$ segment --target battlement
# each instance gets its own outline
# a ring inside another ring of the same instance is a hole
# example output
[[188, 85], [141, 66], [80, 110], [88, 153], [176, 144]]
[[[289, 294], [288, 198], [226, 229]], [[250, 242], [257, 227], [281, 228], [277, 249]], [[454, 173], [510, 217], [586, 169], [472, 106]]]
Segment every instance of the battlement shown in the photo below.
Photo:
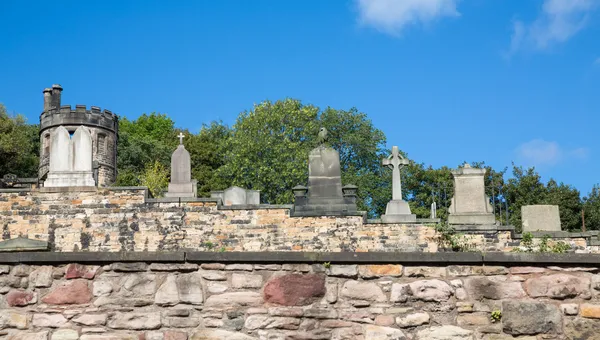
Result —
[[70, 105], [62, 105], [58, 108], [52, 108], [41, 113], [40, 118], [40, 133], [49, 128], [61, 125], [81, 125], [98, 127], [106, 129], [110, 131], [117, 132], [118, 128], [118, 115], [107, 109], [102, 110], [99, 106], [90, 106], [89, 108], [85, 105], [78, 104], [73, 107]]

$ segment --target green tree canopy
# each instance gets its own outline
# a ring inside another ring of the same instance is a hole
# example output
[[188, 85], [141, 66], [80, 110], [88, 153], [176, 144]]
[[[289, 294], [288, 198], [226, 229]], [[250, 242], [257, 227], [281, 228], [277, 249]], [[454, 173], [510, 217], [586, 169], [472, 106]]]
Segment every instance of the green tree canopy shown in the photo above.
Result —
[[299, 184], [306, 185], [308, 177], [308, 154], [317, 144], [318, 129], [322, 126], [329, 130], [328, 144], [340, 152], [343, 184], [353, 184], [359, 186], [359, 208], [367, 210], [371, 214], [380, 213], [385, 207], [383, 200], [377, 193], [391, 184], [381, 176], [380, 160], [384, 155], [385, 136], [380, 130], [376, 129], [366, 115], [353, 108], [347, 111], [330, 108], [323, 110], [311, 105], [303, 105], [299, 100], [287, 99], [274, 102], [266, 101], [256, 105], [252, 110], [241, 113], [232, 129], [230, 136], [225, 141], [225, 163], [218, 171], [220, 177], [227, 183], [261, 191], [262, 202], [274, 204], [288, 204], [293, 202], [292, 188]]
[[39, 161], [39, 125], [27, 124], [25, 117], [21, 115], [9, 115], [6, 111], [4, 105], [0, 104], [0, 160], [0, 176], [10, 173], [22, 177], [37, 177], [37, 173]]

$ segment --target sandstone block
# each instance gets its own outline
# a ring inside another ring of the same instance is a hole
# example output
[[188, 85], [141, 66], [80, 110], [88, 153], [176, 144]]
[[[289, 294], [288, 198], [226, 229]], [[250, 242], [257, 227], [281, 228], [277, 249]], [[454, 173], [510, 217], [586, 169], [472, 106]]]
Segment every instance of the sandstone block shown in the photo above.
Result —
[[32, 283], [34, 287], [51, 287], [53, 280], [53, 266], [41, 266], [32, 271], [29, 276], [29, 281]]
[[10, 273], [10, 266], [8, 265], [0, 265], [0, 274], [6, 274]]
[[66, 324], [68, 320], [61, 314], [51, 314], [35, 313], [33, 317], [32, 323], [34, 327], [47, 328], [57, 328], [62, 326]]
[[373, 325], [365, 325], [365, 339], [374, 340], [403, 340], [408, 338], [405, 335], [401, 330], [393, 328]]
[[160, 306], [174, 306], [180, 302], [178, 289], [177, 286], [176, 275], [168, 275], [165, 280], [160, 286], [157, 290], [155, 296], [155, 303]]
[[506, 267], [500, 266], [474, 266], [476, 267], [472, 267], [472, 274], [475, 275], [481, 275], [485, 276], [496, 275], [503, 275], [508, 273], [508, 271]]
[[51, 337], [51, 340], [78, 340], [79, 338], [79, 334], [77, 330], [71, 329], [60, 329], [55, 331], [54, 331]]
[[226, 265], [224, 269], [228, 271], [252, 271], [253, 269], [253, 265], [249, 264], [228, 264], [230, 265]]
[[6, 302], [9, 306], [14, 307], [20, 307], [36, 303], [37, 301], [37, 293], [29, 291], [15, 290], [11, 290], [6, 296]]
[[203, 269], [210, 270], [224, 270], [225, 268], [225, 264], [217, 263], [204, 263], [199, 266]]
[[258, 314], [254, 314], [256, 315], [251, 315], [246, 318], [244, 325], [245, 328], [250, 330], [263, 329], [286, 329], [293, 330], [298, 329], [301, 322], [301, 320], [297, 318], [289, 317], [273, 317], [268, 315]]
[[202, 271], [201, 274], [204, 279], [214, 281], [223, 281], [227, 280], [227, 277], [224, 273], [216, 271]]
[[409, 285], [408, 284], [404, 284], [394, 283], [391, 288], [390, 299], [391, 302], [406, 302], [410, 296], [411, 294], [411, 289]]
[[10, 328], [25, 329], [28, 327], [30, 316], [26, 313], [19, 312], [15, 311], [5, 310], [0, 310], [0, 329], [6, 328]]
[[524, 297], [526, 294], [522, 287], [520, 282], [506, 281], [495, 281], [485, 277], [470, 277], [465, 280], [465, 288], [470, 298], [476, 300], [480, 300], [484, 298], [497, 300], [506, 299], [511, 299]]
[[105, 325], [107, 321], [107, 314], [82, 314], [72, 319], [73, 322], [87, 326], [92, 326]]
[[[394, 317], [391, 315], [377, 315], [375, 318], [374, 322], [376, 325], [383, 326], [393, 326], [395, 322]], [[344, 326], [341, 327], [349, 327], [353, 325], [353, 324], [348, 322], [344, 322]], [[321, 325], [323, 326], [323, 322]]]
[[474, 340], [473, 331], [450, 325], [446, 325], [444, 326], [436, 326], [421, 330], [417, 334], [417, 339], [420, 340]]
[[71, 304], [80, 304], [89, 303], [92, 298], [92, 294], [88, 286], [88, 282], [86, 280], [78, 279], [71, 281], [63, 282], [52, 290], [49, 294], [42, 298], [43, 303], [58, 305]]
[[282, 266], [277, 264], [255, 264], [254, 266], [254, 270], [261, 270], [276, 271], [281, 270]]
[[532, 297], [547, 297], [557, 299], [573, 298], [579, 296], [583, 298], [591, 298], [590, 285], [590, 279], [585, 277], [580, 277], [572, 275], [560, 273], [551, 275], [531, 278], [525, 282], [526, 292]]
[[177, 331], [165, 331], [164, 334], [164, 340], [186, 340], [188, 339], [187, 332]]
[[580, 315], [583, 317], [587, 318], [600, 319], [600, 305], [586, 304], [582, 304], [580, 307]]
[[96, 296], [104, 296], [109, 295], [112, 291], [113, 290], [112, 283], [108, 281], [94, 281], [93, 284], [93, 295]]
[[198, 270], [198, 265], [191, 263], [172, 264], [166, 263], [152, 263], [148, 268], [152, 271], [158, 271], [171, 272], [175, 271], [180, 272], [192, 272]]
[[364, 300], [369, 301], [375, 301], [380, 302], [387, 301], [387, 298], [380, 287], [376, 283], [368, 282], [361, 282], [350, 280], [344, 283], [340, 292], [340, 296], [350, 299]]
[[359, 275], [364, 278], [377, 278], [387, 276], [394, 277], [398, 277], [402, 275], [403, 267], [402, 265], [396, 265], [389, 264], [385, 265], [359, 265], [358, 270], [359, 268]]
[[483, 326], [491, 324], [491, 320], [489, 314], [485, 313], [465, 313], [457, 316], [457, 326]]
[[107, 327], [115, 329], [147, 330], [159, 329], [161, 326], [161, 317], [159, 312], [143, 312], [138, 313], [116, 313], [108, 322]]
[[141, 296], [145, 295], [147, 296], [155, 294], [157, 287], [156, 276], [155, 274], [141, 273], [133, 273], [124, 275], [121, 281], [121, 288], [119, 291], [119, 295], [126, 296], [133, 296], [131, 295]]
[[68, 279], [84, 278], [85, 279], [92, 279], [95, 277], [96, 273], [100, 267], [98, 266], [89, 266], [78, 264], [73, 263], [68, 265], [65, 272], [65, 278]]
[[310, 304], [320, 297], [325, 296], [325, 277], [321, 274], [289, 274], [276, 277], [267, 282], [263, 291], [264, 297], [266, 302], [279, 304], [287, 306], [306, 305]]
[[147, 271], [148, 267], [149, 266], [145, 263], [141, 262], [136, 262], [138, 263], [113, 263], [110, 267], [111, 270], [117, 272], [143, 272]]
[[577, 315], [579, 312], [579, 306], [576, 304], [562, 304], [561, 303], [560, 308], [564, 315]]
[[231, 340], [257, 340], [259, 339], [242, 333], [229, 331], [225, 330], [215, 329], [205, 329], [199, 329], [191, 336], [189, 340], [220, 340], [224, 339]]
[[560, 311], [556, 306], [540, 302], [512, 301], [502, 301], [502, 314], [503, 332], [514, 335], [534, 335], [542, 333], [560, 333], [562, 322], [562, 317]]
[[353, 278], [357, 277], [358, 273], [357, 265], [331, 265], [327, 270], [327, 274], [331, 276]]
[[261, 288], [263, 283], [263, 278], [261, 275], [251, 274], [247, 274], [233, 273], [232, 275], [231, 284], [233, 288]]
[[18, 277], [28, 277], [33, 270], [33, 268], [31, 266], [27, 265], [18, 265], [13, 267], [11, 275]]
[[431, 277], [440, 278], [446, 276], [446, 267], [430, 267], [420, 266], [418, 267], [404, 267], [404, 276], [411, 277]]
[[543, 273], [546, 271], [545, 268], [537, 267], [511, 267], [509, 272], [513, 275], [534, 274]]
[[177, 276], [177, 287], [179, 294], [179, 298], [182, 303], [197, 305], [201, 304], [204, 300], [202, 288], [202, 281], [201, 276], [197, 273], [191, 273], [187, 274], [181, 274]]
[[426, 280], [416, 281], [409, 284], [410, 289], [413, 296], [418, 299], [424, 301], [434, 301], [436, 302], [447, 301], [453, 293], [453, 289], [445, 282], [440, 280], [432, 279], [434, 280]]
[[396, 323], [402, 328], [419, 326], [425, 324], [429, 323], [430, 317], [428, 313], [422, 312], [420, 313], [415, 313], [411, 314], [401, 317], [397, 317], [396, 319]]
[[244, 306], [257, 306], [263, 303], [263, 299], [260, 293], [254, 292], [230, 292], [216, 295], [212, 295], [207, 298], [205, 304], [206, 307], [212, 307], [235, 306], [239, 305]]
[[600, 334], [597, 329], [600, 329], [600, 319], [589, 319], [577, 317], [572, 318], [566, 318], [564, 325], [564, 331], [565, 339], [571, 339], [600, 340]]
[[48, 340], [49, 335], [49, 331], [41, 331], [39, 332], [25, 332], [27, 333], [20, 332], [10, 335], [7, 340]]
[[209, 293], [216, 294], [222, 293], [228, 290], [229, 288], [229, 286], [225, 284], [214, 282], [209, 282], [211, 281], [207, 282], [207, 290]]

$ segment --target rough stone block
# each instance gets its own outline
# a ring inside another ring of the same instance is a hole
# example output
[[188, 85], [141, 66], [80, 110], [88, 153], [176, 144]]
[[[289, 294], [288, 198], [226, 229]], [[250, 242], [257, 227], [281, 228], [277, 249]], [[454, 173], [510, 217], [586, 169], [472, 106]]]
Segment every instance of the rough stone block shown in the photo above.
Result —
[[550, 231], [561, 231], [561, 226], [559, 212], [559, 207], [556, 205], [529, 205], [527, 206], [522, 206], [521, 210], [522, 228], [523, 232]]
[[512, 301], [502, 301], [502, 320], [504, 332], [513, 335], [531, 335], [551, 333], [560, 333], [562, 328], [562, 317], [558, 308], [554, 305], [547, 304], [542, 302]]

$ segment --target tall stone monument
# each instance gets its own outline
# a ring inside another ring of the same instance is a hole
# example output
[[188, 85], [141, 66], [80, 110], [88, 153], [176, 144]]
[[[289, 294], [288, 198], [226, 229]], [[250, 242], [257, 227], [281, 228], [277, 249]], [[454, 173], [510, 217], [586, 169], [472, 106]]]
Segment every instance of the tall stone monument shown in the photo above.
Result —
[[87, 128], [83, 126], [78, 127], [71, 137], [68, 131], [62, 125], [53, 130], [49, 153], [49, 172], [47, 178], [44, 183], [44, 187], [94, 187], [96, 184], [93, 177], [92, 166], [92, 140], [91, 135]]
[[295, 197], [294, 212], [294, 216], [322, 216], [327, 215], [336, 216], [357, 214], [356, 201], [356, 187], [351, 185], [342, 187], [339, 153], [334, 149], [325, 145], [327, 137], [327, 130], [321, 127], [318, 138], [320, 145], [314, 149], [309, 154], [309, 171], [308, 188], [302, 186], [298, 186], [293, 189]]
[[191, 179], [191, 160], [189, 152], [184, 148], [183, 141], [184, 136], [181, 132], [178, 136], [180, 143], [172, 155], [171, 162], [171, 178], [168, 187], [168, 191], [165, 196], [168, 197], [197, 197], [197, 182]]
[[383, 223], [412, 223], [416, 222], [416, 215], [412, 214], [408, 203], [402, 199], [402, 195], [400, 171], [401, 167], [408, 165], [408, 161], [400, 154], [397, 146], [392, 146], [392, 154], [386, 158], [382, 160], [382, 165], [392, 169], [392, 200], [387, 205], [385, 215], [380, 216]]
[[479, 169], [473, 168], [466, 162], [463, 167], [452, 171], [454, 179], [454, 188], [455, 192], [450, 204], [448, 220], [449, 224], [458, 225], [491, 225], [495, 224], [495, 219], [489, 198], [485, 193], [484, 177], [487, 169]]

